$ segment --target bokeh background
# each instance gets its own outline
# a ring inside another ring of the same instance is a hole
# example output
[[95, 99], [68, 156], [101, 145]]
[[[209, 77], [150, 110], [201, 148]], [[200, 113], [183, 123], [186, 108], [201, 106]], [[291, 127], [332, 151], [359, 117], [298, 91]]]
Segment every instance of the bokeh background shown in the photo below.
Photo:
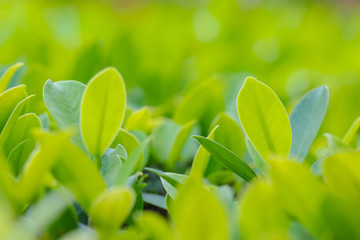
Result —
[[146, 105], [155, 106], [159, 113], [170, 117], [185, 95], [192, 94], [202, 98], [209, 93], [193, 93], [195, 89], [209, 79], [213, 79], [214, 97], [207, 103], [216, 111], [234, 112], [236, 95], [245, 77], [251, 75], [271, 86], [277, 93], [289, 111], [305, 92], [312, 88], [326, 84], [330, 90], [330, 104], [321, 132], [329, 132], [342, 137], [352, 122], [360, 113], [360, 6], [357, 1], [285, 0], [105, 0], [70, 1], [0, 0], [0, 74], [11, 64], [22, 60], [26, 65], [16, 75], [11, 84], [24, 83], [28, 85], [28, 92], [37, 94], [37, 100], [32, 105], [32, 110], [40, 114], [46, 110], [41, 99], [43, 85], [48, 78], [54, 81], [74, 79], [86, 83], [95, 73], [108, 66], [115, 66], [122, 74], [126, 83], [130, 105], [134, 108]]

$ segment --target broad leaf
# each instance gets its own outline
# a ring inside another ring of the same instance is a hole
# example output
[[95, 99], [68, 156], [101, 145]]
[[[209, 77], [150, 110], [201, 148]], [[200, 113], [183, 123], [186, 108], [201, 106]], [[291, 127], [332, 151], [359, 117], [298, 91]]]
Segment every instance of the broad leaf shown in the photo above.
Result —
[[329, 97], [329, 92], [327, 86], [322, 86], [312, 90], [305, 95], [295, 107], [290, 116], [290, 120], [292, 133], [292, 142], [290, 156], [302, 162], [305, 158], [316, 136], [324, 118], [326, 113]]
[[97, 157], [99, 162], [100, 157], [111, 144], [119, 130], [123, 120], [126, 106], [126, 97], [125, 86], [122, 78], [118, 71], [114, 68], [106, 68], [91, 79], [88, 84], [84, 93], [81, 106], [81, 114], [80, 118], [81, 131], [86, 147], [90, 153]]
[[283, 105], [277, 95], [266, 85], [251, 77], [248, 77], [240, 91], [237, 100], [238, 114], [243, 128], [246, 134], [259, 154], [266, 160], [270, 154], [285, 156], [289, 154], [291, 146], [291, 130], [289, 118]]
[[79, 82], [75, 81], [59, 81], [54, 83], [49, 79], [44, 86], [43, 95], [44, 101], [50, 113], [62, 129], [73, 127], [76, 131], [73, 139], [78, 146], [83, 148], [84, 144], [80, 134], [80, 108], [82, 97], [86, 87], [85, 85]]
[[147, 193], [142, 193], [143, 200], [144, 202], [152, 205], [166, 210], [165, 199], [165, 197], [161, 195], [157, 194]]
[[205, 149], [227, 168], [231, 170], [245, 180], [248, 181], [252, 180], [256, 175], [250, 167], [242, 160], [235, 154], [220, 144], [210, 139], [200, 136], [193, 136], [201, 145], [205, 147]]
[[126, 123], [125, 127], [128, 131], [135, 130], [140, 130], [146, 133], [149, 132], [150, 128], [151, 113], [148, 107], [144, 107], [132, 113], [126, 121]]

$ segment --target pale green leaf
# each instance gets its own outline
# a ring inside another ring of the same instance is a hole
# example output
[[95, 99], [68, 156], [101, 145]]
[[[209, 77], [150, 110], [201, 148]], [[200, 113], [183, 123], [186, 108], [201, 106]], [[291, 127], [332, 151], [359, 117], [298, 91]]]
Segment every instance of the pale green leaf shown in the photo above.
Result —
[[99, 159], [100, 157], [110, 145], [116, 136], [122, 123], [124, 116], [126, 104], [126, 94], [124, 82], [119, 72], [114, 68], [106, 68], [91, 79], [87, 86], [82, 99], [80, 119], [81, 132], [86, 146], [90, 153], [97, 157]]
[[43, 95], [44, 101], [50, 113], [62, 129], [71, 128], [75, 129], [73, 140], [79, 147], [84, 148], [84, 144], [82, 138], [80, 134], [80, 108], [82, 97], [86, 87], [85, 85], [79, 82], [75, 81], [60, 81], [53, 83], [50, 79], [44, 84]]
[[284, 156], [288, 156], [291, 146], [291, 131], [290, 122], [286, 111], [278, 96], [266, 85], [251, 77], [248, 77], [240, 91], [237, 100], [238, 114], [243, 128], [246, 134], [259, 154], [265, 159], [266, 159], [272, 154]]
[[250, 167], [242, 160], [235, 154], [220, 144], [210, 139], [200, 136], [192, 136], [203, 146], [204, 146], [207, 151], [212, 155], [222, 164], [227, 168], [231, 170], [239, 176], [243, 178], [244, 180], [249, 181], [253, 179], [256, 175]]
[[305, 158], [316, 136], [325, 116], [329, 99], [329, 92], [327, 86], [322, 86], [312, 90], [305, 95], [295, 107], [290, 115], [290, 119], [292, 134], [292, 142], [290, 156], [302, 162]]
[[125, 149], [122, 145], [118, 144], [115, 149], [108, 148], [102, 157], [102, 163], [100, 171], [103, 177], [105, 182], [108, 187], [113, 185], [114, 182], [117, 174], [122, 165], [122, 159], [127, 159], [127, 153]]
[[166, 210], [165, 199], [165, 197], [161, 195], [157, 194], [147, 193], [142, 193], [143, 201], [154, 206], [161, 208]]

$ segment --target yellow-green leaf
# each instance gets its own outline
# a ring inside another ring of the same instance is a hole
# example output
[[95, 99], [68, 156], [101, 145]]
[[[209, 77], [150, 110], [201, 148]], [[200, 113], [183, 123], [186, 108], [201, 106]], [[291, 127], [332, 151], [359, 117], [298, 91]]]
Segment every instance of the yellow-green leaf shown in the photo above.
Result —
[[8, 68], [4, 74], [0, 77], [0, 93], [4, 92], [8, 86], [13, 76], [18, 69], [19, 68], [24, 65], [22, 62], [18, 62], [20, 63], [17, 63]]
[[283, 105], [278, 97], [271, 88], [252, 77], [248, 77], [240, 91], [237, 100], [238, 114], [243, 128], [250, 141], [261, 156], [266, 159], [270, 155], [272, 154], [284, 156], [288, 156], [291, 146], [291, 129], [288, 115]]
[[86, 146], [90, 153], [99, 158], [111, 144], [119, 130], [123, 120], [126, 106], [126, 94], [124, 82], [119, 72], [114, 68], [106, 68], [91, 79], [87, 86], [82, 100], [80, 120], [81, 132]]

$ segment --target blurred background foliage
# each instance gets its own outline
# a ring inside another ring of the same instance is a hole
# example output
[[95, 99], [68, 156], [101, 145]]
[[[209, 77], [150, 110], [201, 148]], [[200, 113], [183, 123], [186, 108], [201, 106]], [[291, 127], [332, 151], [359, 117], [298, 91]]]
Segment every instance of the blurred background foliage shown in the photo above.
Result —
[[[214, 113], [204, 113], [204, 127], [208, 128], [213, 117], [219, 112], [225, 110], [231, 113], [235, 111], [235, 98], [245, 77], [251, 75], [272, 87], [280, 97], [289, 111], [307, 90], [325, 84], [330, 88], [330, 104], [322, 130], [342, 137], [350, 125], [360, 112], [360, 14], [356, 1], [287, 0], [120, 0], [106, 1], [94, 0], [84, 1], [0, 0], [0, 74], [11, 64], [22, 60], [26, 64], [12, 80], [12, 85], [23, 83], [28, 85], [27, 92], [37, 94], [37, 101], [32, 102], [31, 110], [39, 114], [46, 110], [42, 100], [42, 89], [47, 78], [54, 81], [74, 79], [86, 83], [95, 74], [107, 66], [114, 66], [120, 71], [125, 80], [130, 105], [135, 109], [144, 105], [155, 106], [161, 115], [172, 116], [181, 124], [190, 119], [182, 119], [180, 106], [184, 105], [183, 96], [189, 96], [187, 101], [194, 102], [210, 93]], [[208, 82], [213, 88], [204, 87], [204, 82]]]

